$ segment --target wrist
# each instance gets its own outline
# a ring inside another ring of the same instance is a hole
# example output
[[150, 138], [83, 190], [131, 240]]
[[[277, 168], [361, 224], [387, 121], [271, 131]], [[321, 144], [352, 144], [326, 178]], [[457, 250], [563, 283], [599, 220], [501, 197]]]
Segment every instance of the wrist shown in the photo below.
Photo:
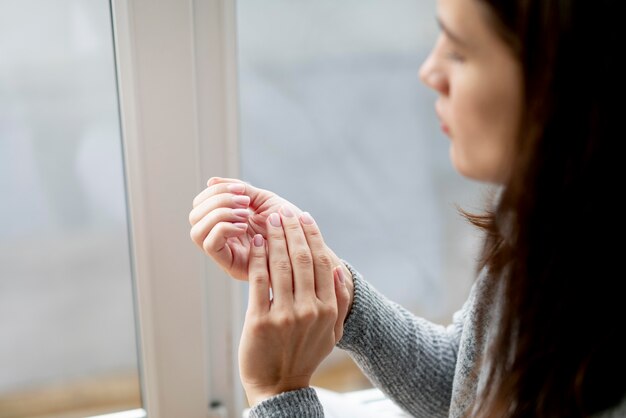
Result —
[[264, 388], [256, 387], [244, 387], [248, 401], [249, 407], [254, 407], [263, 402], [271, 398], [279, 395], [286, 392], [302, 389], [309, 387], [308, 383], [301, 385], [291, 385], [283, 387]]
[[271, 398], [272, 397], [277, 395], [279, 394], [272, 394], [250, 393], [246, 390], [246, 396], [248, 400], [248, 404], [251, 408], [256, 406], [263, 402], [264, 401]]

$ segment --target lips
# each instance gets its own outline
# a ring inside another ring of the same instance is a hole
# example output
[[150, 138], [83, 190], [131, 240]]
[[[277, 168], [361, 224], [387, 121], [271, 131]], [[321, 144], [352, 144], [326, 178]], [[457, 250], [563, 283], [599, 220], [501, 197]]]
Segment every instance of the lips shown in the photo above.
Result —
[[450, 135], [450, 131], [447, 125], [445, 125], [442, 121], [441, 124], [441, 128], [444, 133], [448, 135]]
[[447, 135], [450, 136], [450, 130], [449, 126], [445, 123], [444, 118], [442, 115], [443, 112], [440, 110], [440, 106], [438, 101], [435, 105], [435, 110], [440, 123], [441, 130]]

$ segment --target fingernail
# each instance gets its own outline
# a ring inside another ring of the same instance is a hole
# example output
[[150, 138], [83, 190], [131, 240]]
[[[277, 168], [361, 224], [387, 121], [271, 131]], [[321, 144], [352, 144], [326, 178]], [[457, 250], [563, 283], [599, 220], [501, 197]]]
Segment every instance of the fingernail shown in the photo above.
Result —
[[237, 195], [232, 198], [235, 204], [243, 206], [248, 206], [250, 203], [250, 198], [249, 196]]
[[239, 208], [237, 209], [233, 209], [232, 212], [234, 216], [239, 217], [247, 218], [250, 214], [248, 210], [247, 209], [243, 209]]
[[246, 223], [234, 223], [234, 226], [240, 229], [246, 229], [248, 226], [248, 224]]
[[261, 247], [263, 244], [264, 239], [263, 239], [262, 235], [258, 234], [254, 236], [253, 242], [255, 247]]
[[294, 215], [292, 211], [289, 207], [285, 206], [282, 206], [281, 209], [282, 214], [286, 217], [293, 217]]
[[240, 183], [235, 183], [234, 184], [230, 184], [227, 188], [229, 192], [234, 193], [243, 193], [245, 189], [245, 185]]
[[339, 278], [340, 283], [344, 284], [345, 282], [345, 277], [343, 272], [343, 268], [339, 267], [337, 270], [338, 276], [338, 280]]
[[303, 212], [300, 217], [303, 224], [310, 225], [314, 224], [315, 223], [313, 218], [312, 217], [308, 212]]
[[269, 217], [270, 224], [275, 227], [280, 227], [281, 225], [281, 221], [280, 216], [276, 213], [272, 213]]

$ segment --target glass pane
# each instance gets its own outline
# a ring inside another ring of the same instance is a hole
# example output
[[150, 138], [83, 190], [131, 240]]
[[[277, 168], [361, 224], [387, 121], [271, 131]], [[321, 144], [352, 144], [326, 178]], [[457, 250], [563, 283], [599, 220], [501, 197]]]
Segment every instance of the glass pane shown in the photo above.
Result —
[[[326, 240], [339, 256], [349, 261], [385, 295], [416, 313], [434, 321], [446, 323], [463, 302], [473, 279], [475, 257], [479, 244], [478, 235], [457, 213], [456, 204], [470, 210], [480, 207], [481, 198], [478, 186], [462, 178], [454, 170], [448, 158], [448, 141], [441, 133], [434, 109], [435, 95], [419, 82], [418, 70], [437, 37], [435, 2], [367, 0], [341, 1], [239, 0], [238, 12], [241, 107], [242, 162], [243, 178], [256, 185], [275, 191], [314, 215], [321, 228]], [[339, 354], [333, 354], [319, 372], [315, 383], [335, 390], [349, 390], [367, 386], [368, 382]]]
[[60, 416], [65, 417], [92, 415], [141, 407], [133, 305], [131, 272], [110, 10], [108, 0], [0, 0], [0, 417]]

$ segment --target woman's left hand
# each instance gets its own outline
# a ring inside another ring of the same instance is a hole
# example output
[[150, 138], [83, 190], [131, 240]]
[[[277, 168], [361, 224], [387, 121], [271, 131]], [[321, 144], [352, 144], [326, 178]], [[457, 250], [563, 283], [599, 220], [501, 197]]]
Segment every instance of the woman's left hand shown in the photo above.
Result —
[[[318, 227], [309, 214], [305, 213], [297, 217], [288, 207], [283, 207], [281, 214], [273, 213], [267, 220], [267, 249], [262, 235], [255, 235], [251, 247], [249, 266], [249, 301], [239, 351], [240, 374], [250, 405], [254, 406], [263, 400], [286, 391], [308, 387], [312, 374], [341, 338], [350, 298], [340, 266], [334, 266]], [[270, 300], [270, 286], [273, 291]]]

